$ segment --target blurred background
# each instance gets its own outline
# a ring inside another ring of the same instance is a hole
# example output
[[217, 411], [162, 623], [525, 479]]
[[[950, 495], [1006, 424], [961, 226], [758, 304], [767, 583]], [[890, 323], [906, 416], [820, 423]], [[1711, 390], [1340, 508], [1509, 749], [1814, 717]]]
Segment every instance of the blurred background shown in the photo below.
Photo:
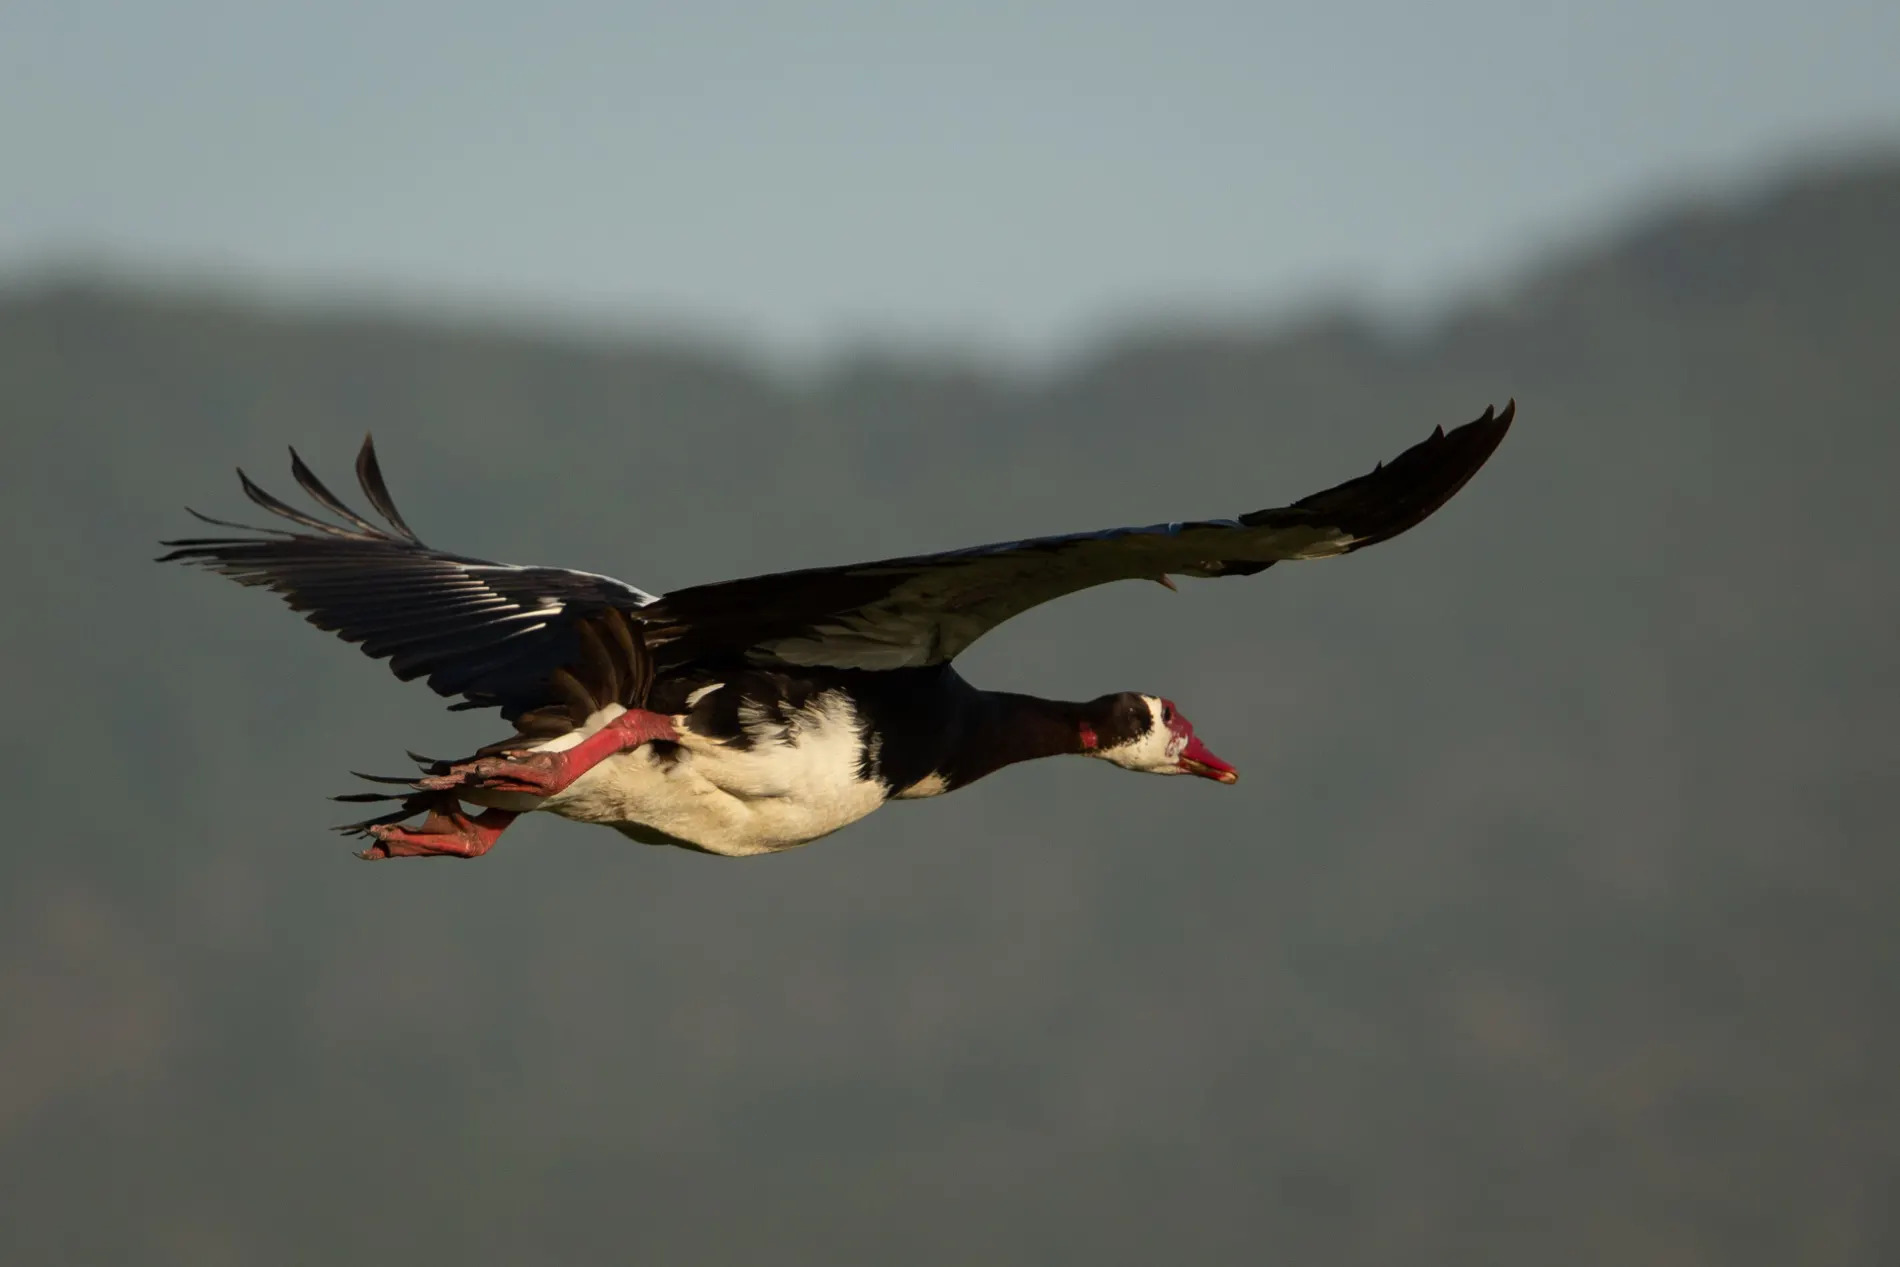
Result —
[[[0, 10], [0, 358], [8, 827], [0, 858], [0, 1259], [10, 1262], [837, 1263], [1873, 1264], [1900, 1261], [1900, 841], [1895, 830], [1900, 428], [1900, 6], [1704, 2], [873, 6], [869, 3], [145, 5], [15, 0]], [[229, 582], [150, 565], [156, 540], [242, 507], [231, 464], [283, 487], [286, 442], [339, 479], [368, 428], [411, 523], [448, 549], [611, 572], [649, 589], [1047, 532], [1241, 512], [1323, 488], [1514, 395], [1521, 420], [1489, 468], [1424, 528], [1348, 560], [1238, 581], [1107, 587], [1020, 617], [960, 662], [978, 684], [1073, 698], [1134, 688], [1169, 693], [1245, 777], [1232, 791], [1054, 761], [1011, 769], [944, 801], [895, 806], [811, 848], [738, 864], [530, 820], [481, 862], [357, 863], [327, 828], [348, 775], [498, 734]]]

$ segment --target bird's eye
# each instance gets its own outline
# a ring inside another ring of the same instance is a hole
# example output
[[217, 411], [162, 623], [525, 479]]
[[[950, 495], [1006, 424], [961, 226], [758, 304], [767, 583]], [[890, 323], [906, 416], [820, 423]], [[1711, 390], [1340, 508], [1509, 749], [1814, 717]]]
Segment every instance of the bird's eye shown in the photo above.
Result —
[[1164, 702], [1162, 713], [1163, 722], [1171, 723], [1174, 717], [1174, 711], [1172, 707]]

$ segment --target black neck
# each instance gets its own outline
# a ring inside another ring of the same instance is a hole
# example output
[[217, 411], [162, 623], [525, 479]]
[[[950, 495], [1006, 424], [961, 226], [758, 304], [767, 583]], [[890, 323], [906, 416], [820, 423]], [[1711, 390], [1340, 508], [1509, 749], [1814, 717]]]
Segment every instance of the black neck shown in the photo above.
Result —
[[1089, 721], [1089, 705], [1003, 692], [979, 691], [968, 701], [956, 741], [944, 771], [952, 787], [963, 786], [1010, 764], [1045, 757], [1083, 753], [1083, 725]]

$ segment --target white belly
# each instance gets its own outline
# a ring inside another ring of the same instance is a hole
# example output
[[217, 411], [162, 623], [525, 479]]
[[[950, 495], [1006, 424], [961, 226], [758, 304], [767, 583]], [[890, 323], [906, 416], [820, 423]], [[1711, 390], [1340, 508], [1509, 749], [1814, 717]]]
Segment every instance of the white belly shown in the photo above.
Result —
[[[650, 745], [606, 759], [537, 807], [573, 820], [608, 825], [646, 843], [682, 843], [731, 857], [780, 851], [817, 839], [860, 819], [882, 805], [887, 795], [883, 784], [860, 777], [860, 729], [847, 700], [830, 695], [796, 716], [790, 728], [748, 726], [755, 743], [742, 749], [690, 733], [684, 715], [673, 718], [683, 735], [677, 752], [661, 757]], [[614, 708], [590, 718], [588, 727], [543, 746], [566, 749], [622, 711]]]

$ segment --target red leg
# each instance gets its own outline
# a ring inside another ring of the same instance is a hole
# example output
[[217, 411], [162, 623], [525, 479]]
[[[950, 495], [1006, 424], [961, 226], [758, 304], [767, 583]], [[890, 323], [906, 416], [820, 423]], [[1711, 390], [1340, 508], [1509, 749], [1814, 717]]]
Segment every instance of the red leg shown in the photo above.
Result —
[[484, 855], [518, 815], [513, 812], [492, 808], [471, 819], [452, 797], [445, 797], [442, 804], [430, 810], [427, 818], [419, 828], [409, 828], [394, 824], [375, 824], [362, 828], [375, 842], [358, 857], [371, 860], [395, 857], [444, 856], [470, 858]]
[[629, 710], [571, 749], [558, 752], [522, 751], [480, 758], [456, 765], [445, 773], [416, 780], [416, 788], [445, 791], [479, 789], [547, 797], [558, 793], [606, 758], [656, 740], [677, 741], [679, 733], [668, 716], [644, 710]]

